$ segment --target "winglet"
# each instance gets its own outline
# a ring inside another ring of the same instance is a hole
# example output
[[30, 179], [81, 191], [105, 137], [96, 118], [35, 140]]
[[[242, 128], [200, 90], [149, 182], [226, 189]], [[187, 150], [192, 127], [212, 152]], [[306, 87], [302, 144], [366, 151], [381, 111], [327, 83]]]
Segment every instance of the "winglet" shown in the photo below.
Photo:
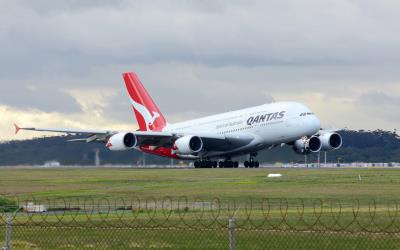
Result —
[[14, 124], [15, 130], [15, 134], [17, 134], [21, 129], [15, 122]]

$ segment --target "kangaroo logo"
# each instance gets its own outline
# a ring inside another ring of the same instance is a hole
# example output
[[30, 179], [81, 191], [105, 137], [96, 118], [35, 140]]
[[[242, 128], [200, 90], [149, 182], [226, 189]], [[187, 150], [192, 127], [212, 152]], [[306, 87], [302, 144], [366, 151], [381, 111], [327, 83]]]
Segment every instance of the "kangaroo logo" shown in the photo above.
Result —
[[136, 102], [131, 98], [130, 99], [132, 106], [133, 104], [134, 109], [138, 111], [141, 114], [145, 121], [146, 125], [146, 130], [152, 130], [153, 128], [154, 121], [159, 117], [160, 117], [160, 114], [156, 112], [152, 112], [153, 114], [144, 106]]

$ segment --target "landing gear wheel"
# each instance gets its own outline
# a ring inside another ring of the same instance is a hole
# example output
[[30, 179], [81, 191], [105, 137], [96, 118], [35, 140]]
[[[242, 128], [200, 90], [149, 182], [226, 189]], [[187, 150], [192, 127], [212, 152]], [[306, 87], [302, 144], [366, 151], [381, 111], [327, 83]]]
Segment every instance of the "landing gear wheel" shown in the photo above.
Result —
[[219, 164], [215, 161], [205, 160], [201, 160], [203, 161], [195, 161], [194, 163], [194, 167], [197, 168], [216, 168], [218, 165]]
[[215, 161], [212, 166], [215, 168], [217, 167], [222, 168], [238, 168], [239, 166], [239, 162], [235, 161], [228, 160], [226, 161], [221, 161], [217, 162]]
[[249, 162], [249, 167], [252, 168], [254, 167], [254, 162], [252, 161]]
[[258, 153], [256, 152], [254, 152], [249, 154], [249, 158], [248, 158], [249, 160], [244, 162], [245, 167], [248, 168], [257, 168], [259, 167], [259, 163], [258, 161], [254, 161], [254, 157], [256, 157]]

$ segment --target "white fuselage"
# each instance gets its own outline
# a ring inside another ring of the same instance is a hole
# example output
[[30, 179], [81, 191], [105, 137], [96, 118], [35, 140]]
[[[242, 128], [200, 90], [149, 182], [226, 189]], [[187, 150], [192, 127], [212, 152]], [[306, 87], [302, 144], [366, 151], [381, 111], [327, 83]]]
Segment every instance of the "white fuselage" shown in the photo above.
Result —
[[209, 152], [208, 156], [215, 156], [228, 153], [235, 154], [245, 153], [255, 151], [284, 143], [292, 142], [306, 136], [311, 136], [317, 133], [320, 129], [320, 121], [309, 108], [300, 103], [292, 102], [278, 102], [274, 103], [249, 108], [225, 113], [168, 125], [164, 130], [169, 132], [190, 134], [211, 133], [229, 137], [244, 137], [248, 135], [254, 138], [250, 144], [242, 148], [235, 149], [231, 152]]

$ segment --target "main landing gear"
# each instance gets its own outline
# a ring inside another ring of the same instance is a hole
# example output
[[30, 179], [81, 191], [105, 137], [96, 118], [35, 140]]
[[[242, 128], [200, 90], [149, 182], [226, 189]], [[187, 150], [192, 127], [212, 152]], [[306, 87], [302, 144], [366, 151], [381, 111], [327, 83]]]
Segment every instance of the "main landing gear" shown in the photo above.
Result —
[[256, 151], [255, 153], [251, 153], [249, 156], [249, 160], [244, 162], [245, 169], [246, 168], [257, 168], [259, 167], [259, 163], [258, 161], [254, 161], [254, 157], [258, 156], [257, 155]]
[[228, 160], [226, 161], [218, 161], [220, 162], [207, 160], [203, 160], [201, 161], [195, 161], [194, 164], [195, 168], [218, 168], [216, 167], [223, 168], [238, 168], [240, 162]]
[[[205, 160], [195, 161], [194, 164], [195, 168], [238, 168], [239, 166], [239, 162], [237, 161], [232, 161], [230, 157], [223, 161], [217, 161]], [[249, 155], [249, 159], [244, 162], [245, 169], [246, 168], [257, 168], [259, 167], [259, 163], [258, 161], [254, 161], [254, 157], [256, 157], [257, 153], [255, 152], [250, 154]]]
[[259, 162], [257, 161], [245, 161], [244, 164], [245, 168], [258, 168], [259, 166]]

